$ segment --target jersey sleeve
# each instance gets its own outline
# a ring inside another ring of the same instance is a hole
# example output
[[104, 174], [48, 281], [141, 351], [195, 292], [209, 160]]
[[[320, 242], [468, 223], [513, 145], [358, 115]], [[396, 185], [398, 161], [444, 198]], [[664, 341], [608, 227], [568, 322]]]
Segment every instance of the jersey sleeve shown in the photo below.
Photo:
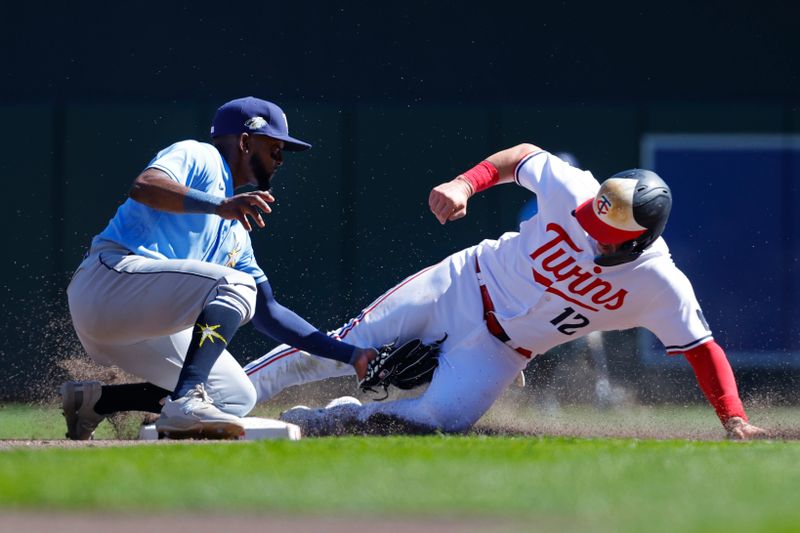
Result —
[[256, 285], [267, 280], [267, 277], [256, 261], [250, 237], [246, 233], [246, 241], [240, 256], [234, 268], [250, 275], [254, 278]]
[[653, 332], [665, 346], [668, 355], [678, 355], [712, 340], [712, 333], [705, 319], [690, 282], [686, 276], [677, 268], [673, 268], [668, 277], [666, 285], [653, 299], [646, 310], [640, 315], [641, 325]]
[[537, 194], [540, 206], [544, 207], [548, 204], [558, 204], [566, 206], [577, 205], [591, 196], [599, 189], [599, 184], [589, 172], [573, 167], [558, 157], [543, 150], [537, 150], [524, 157], [516, 166], [514, 176], [516, 182], [521, 186]]
[[170, 146], [159, 152], [148, 165], [147, 168], [153, 168], [163, 171], [171, 178], [177, 182], [188, 187], [206, 192], [213, 191], [214, 180], [209, 169], [208, 153], [201, 143], [193, 141], [181, 141]]

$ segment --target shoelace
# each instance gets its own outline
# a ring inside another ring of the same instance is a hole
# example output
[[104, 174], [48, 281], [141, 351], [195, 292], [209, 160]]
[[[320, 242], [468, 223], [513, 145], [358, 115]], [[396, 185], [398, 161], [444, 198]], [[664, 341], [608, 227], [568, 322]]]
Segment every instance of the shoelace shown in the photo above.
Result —
[[197, 384], [193, 390], [188, 394], [196, 398], [202, 402], [212, 404], [214, 403], [213, 399], [208, 395], [204, 388], [204, 384]]

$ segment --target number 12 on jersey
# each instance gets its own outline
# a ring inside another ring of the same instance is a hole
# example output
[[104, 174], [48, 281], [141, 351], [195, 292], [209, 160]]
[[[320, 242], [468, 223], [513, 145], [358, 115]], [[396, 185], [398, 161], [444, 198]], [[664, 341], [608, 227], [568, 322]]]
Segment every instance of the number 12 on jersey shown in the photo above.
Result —
[[558, 331], [566, 335], [573, 335], [577, 329], [587, 326], [590, 322], [588, 318], [581, 314], [576, 312], [572, 307], [566, 307], [563, 312], [550, 321], [553, 325], [557, 326]]

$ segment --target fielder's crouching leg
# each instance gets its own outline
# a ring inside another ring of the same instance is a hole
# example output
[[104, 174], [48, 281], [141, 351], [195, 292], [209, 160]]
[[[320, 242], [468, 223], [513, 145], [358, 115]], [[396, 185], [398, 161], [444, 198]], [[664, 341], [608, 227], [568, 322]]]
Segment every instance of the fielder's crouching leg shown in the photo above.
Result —
[[209, 378], [209, 395], [214, 401], [214, 403], [220, 410], [238, 417], [244, 417], [248, 415], [256, 405], [256, 389], [247, 377], [243, 372], [233, 373], [227, 373], [228, 382], [222, 387], [215, 387], [213, 378]]
[[232, 270], [217, 281], [215, 287], [211, 290], [205, 303], [204, 308], [213, 303], [225, 306], [239, 313], [241, 317], [240, 326], [245, 324], [251, 320], [255, 312], [256, 304], [256, 286], [254, 280], [250, 275], [240, 272]]
[[[221, 357], [216, 360], [208, 377], [208, 392], [217, 408], [227, 413], [243, 418], [255, 407], [257, 400], [257, 393], [253, 384], [238, 364], [233, 367], [228, 363], [233, 361], [232, 357]], [[238, 271], [229, 270], [224, 276], [220, 278], [206, 300], [205, 307], [212, 305], [221, 305], [233, 310], [241, 316], [239, 327], [251, 320], [255, 312], [257, 289], [252, 276]]]

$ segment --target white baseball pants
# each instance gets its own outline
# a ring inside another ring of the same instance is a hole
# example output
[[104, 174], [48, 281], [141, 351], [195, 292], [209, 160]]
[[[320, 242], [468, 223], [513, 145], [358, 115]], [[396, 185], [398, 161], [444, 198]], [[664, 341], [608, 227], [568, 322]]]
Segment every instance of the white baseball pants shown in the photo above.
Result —
[[[483, 306], [475, 270], [475, 247], [454, 254], [436, 265], [411, 276], [383, 295], [332, 335], [358, 346], [379, 346], [398, 339], [401, 343], [416, 337], [428, 343], [448, 336], [442, 347], [439, 365], [427, 390], [417, 398], [365, 404], [359, 411], [359, 419], [364, 420], [377, 413], [391, 415], [412, 423], [452, 432], [468, 429], [483, 415], [529, 361], [489, 333], [483, 318]], [[316, 357], [283, 344], [244, 368], [257, 390], [258, 401], [266, 401], [286, 387], [332, 377], [354, 374], [351, 366]]]

